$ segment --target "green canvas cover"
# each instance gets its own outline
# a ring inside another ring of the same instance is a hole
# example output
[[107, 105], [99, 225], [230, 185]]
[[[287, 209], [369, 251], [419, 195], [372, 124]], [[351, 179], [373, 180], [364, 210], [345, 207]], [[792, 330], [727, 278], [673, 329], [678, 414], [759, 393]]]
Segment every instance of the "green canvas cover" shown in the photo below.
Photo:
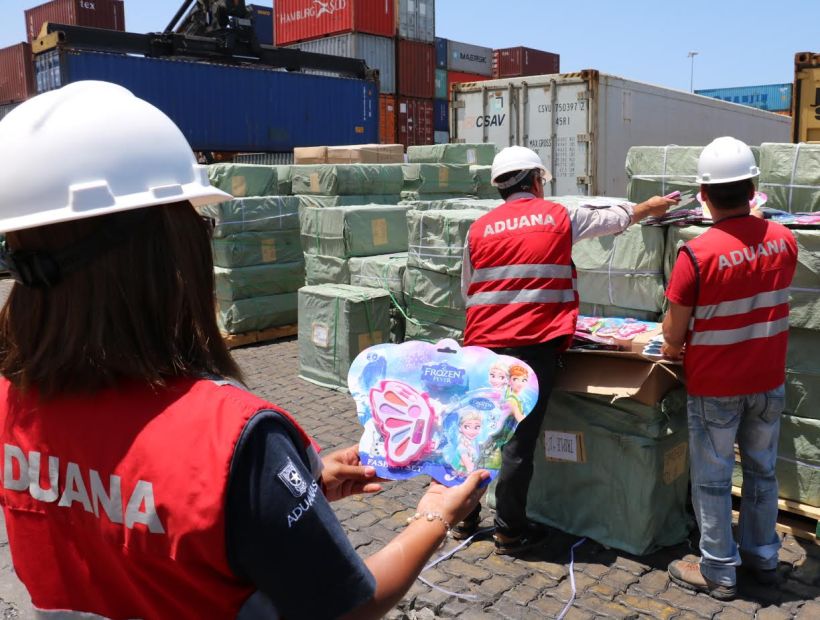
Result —
[[411, 163], [402, 165], [404, 181], [403, 191], [415, 192], [420, 196], [442, 194], [469, 195], [474, 192], [474, 180], [469, 166], [456, 164], [428, 164]]
[[321, 255], [309, 254], [304, 254], [305, 270], [305, 283], [309, 285], [332, 284], [350, 284], [349, 259]]
[[417, 199], [407, 200], [403, 200], [401, 204], [405, 205], [412, 209], [425, 211], [436, 210], [452, 210], [475, 209], [485, 212], [492, 210], [505, 202], [499, 198], [483, 199], [471, 197], [454, 197], [450, 196], [433, 199], [429, 196], [425, 196], [423, 200]]
[[760, 148], [761, 152], [760, 162], [761, 172], [759, 189], [768, 195], [767, 206], [790, 212], [811, 212], [820, 211], [820, 144], [797, 144], [763, 143]]
[[632, 226], [619, 235], [612, 235], [579, 241], [573, 247], [572, 256], [578, 272], [578, 290], [581, 301], [591, 304], [599, 304], [652, 312], [660, 312], [664, 302], [664, 267], [665, 231], [662, 227]]
[[292, 170], [292, 189], [294, 194], [325, 195], [323, 196], [343, 195], [400, 194], [403, 183], [402, 164], [348, 164], [332, 165], [320, 164], [318, 165], [293, 165]]
[[430, 203], [442, 201], [459, 200], [473, 200], [477, 198], [470, 192], [461, 194], [441, 193], [432, 193], [424, 194], [414, 191], [405, 190], [401, 192], [401, 204], [419, 201], [424, 201]]
[[405, 341], [416, 340], [435, 343], [447, 338], [462, 342], [463, 336], [463, 329], [455, 328], [431, 322], [415, 319], [416, 320], [406, 322], [405, 335]]
[[219, 328], [225, 333], [232, 334], [238, 334], [268, 329], [272, 327], [295, 324], [297, 320], [297, 292], [259, 297], [230, 301], [219, 302], [217, 316]]
[[385, 289], [390, 291], [398, 300], [402, 297], [402, 280], [407, 264], [407, 252], [365, 257], [353, 257], [349, 259], [350, 285], [357, 286]]
[[[688, 437], [684, 392], [679, 390], [670, 393], [652, 408], [630, 399], [620, 399], [612, 403], [605, 397], [553, 391], [537, 445], [533, 479], [530, 486], [527, 511], [530, 518], [577, 536], [586, 536], [600, 543], [637, 555], [647, 554], [660, 547], [678, 544], [686, 539], [690, 528], [687, 493], [689, 479], [688, 456]], [[546, 458], [548, 446], [550, 459]]]
[[369, 256], [407, 251], [408, 239], [406, 216], [408, 207], [395, 205], [365, 205], [356, 206], [320, 208], [306, 207], [300, 210], [302, 246], [306, 254], [317, 254], [347, 258], [354, 256]]
[[408, 265], [451, 275], [460, 275], [462, 267], [463, 252], [470, 226], [486, 212], [476, 209], [464, 209], [460, 210], [410, 210], [407, 215], [408, 229]]
[[291, 263], [301, 261], [303, 255], [298, 230], [289, 230], [241, 233], [222, 238], [213, 238], [212, 245], [215, 265], [220, 267], [229, 268], [244, 267], [253, 265], [277, 263]]
[[[806, 419], [788, 415], [783, 415], [781, 422], [776, 470], [779, 488], [778, 497], [820, 508], [820, 421], [813, 419]], [[742, 487], [742, 470], [740, 464], [736, 463], [733, 474], [733, 485]]]
[[409, 314], [413, 315], [419, 306], [434, 311], [443, 310], [450, 314], [455, 312], [462, 316], [466, 313], [465, 302], [461, 293], [461, 282], [460, 275], [449, 275], [412, 266], [408, 266], [404, 273], [403, 282], [403, 288], [405, 304]]
[[303, 261], [289, 263], [278, 263], [229, 269], [218, 267], [214, 267], [215, 289], [216, 296], [219, 301], [228, 301], [296, 292], [305, 283], [305, 267]]
[[311, 207], [321, 208], [347, 206], [374, 204], [396, 205], [400, 203], [401, 197], [399, 193], [394, 194], [384, 195], [375, 194], [366, 196], [360, 195], [338, 196], [306, 195], [301, 195], [297, 196], [300, 208]]
[[472, 193], [481, 198], [498, 199], [500, 196], [497, 188], [492, 185], [491, 180], [491, 165], [471, 165], [470, 170], [473, 177], [474, 189]]
[[256, 232], [272, 230], [291, 230], [299, 228], [298, 210], [299, 200], [294, 197], [269, 196], [263, 197], [240, 198], [216, 204], [204, 206], [198, 209], [201, 215], [210, 218], [214, 221], [213, 238], [219, 238], [246, 232]]
[[658, 322], [662, 313], [650, 311], [640, 310], [632, 308], [624, 308], [616, 306], [597, 304], [592, 304], [581, 302], [579, 305], [579, 315], [599, 317], [634, 318], [640, 320]]
[[795, 416], [820, 420], [820, 352], [820, 331], [798, 328], [791, 328], [789, 332], [789, 341], [786, 365], [786, 412]]
[[351, 363], [361, 351], [372, 345], [388, 342], [390, 338], [389, 297], [387, 292], [377, 289], [344, 285], [325, 284], [318, 286], [306, 286], [299, 290], [299, 322], [298, 339], [300, 370], [300, 377], [326, 387], [346, 389], [348, 371]]
[[271, 166], [247, 164], [220, 163], [208, 166], [208, 175], [211, 184], [219, 189], [228, 193], [235, 197], [265, 196], [277, 194], [277, 171], [275, 167]]
[[408, 146], [407, 151], [407, 161], [411, 163], [439, 163], [481, 165], [491, 165], [496, 153], [496, 145], [491, 143], [465, 144], [446, 144], [422, 146]]
[[[820, 330], [820, 231], [795, 229], [793, 231], [798, 247], [798, 263], [790, 290], [790, 323], [792, 327]], [[665, 281], [668, 283], [679, 249], [682, 245], [707, 231], [709, 227], [699, 226], [677, 227], [671, 225], [668, 229], [664, 266]]]
[[279, 196], [288, 196], [292, 195], [292, 165], [276, 165], [271, 166], [276, 172], [276, 176], [277, 178], [273, 194]]

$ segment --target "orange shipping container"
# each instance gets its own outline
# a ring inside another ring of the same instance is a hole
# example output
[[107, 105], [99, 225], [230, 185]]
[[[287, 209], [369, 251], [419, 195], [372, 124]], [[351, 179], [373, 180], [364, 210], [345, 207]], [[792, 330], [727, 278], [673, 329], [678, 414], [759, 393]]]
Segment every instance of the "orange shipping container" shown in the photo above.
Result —
[[125, 31], [124, 0], [53, 0], [25, 11], [26, 28], [29, 44], [38, 37], [43, 24], [49, 22], [121, 31]]
[[396, 97], [392, 95], [380, 95], [379, 100], [380, 107], [379, 124], [379, 130], [380, 142], [383, 144], [393, 144], [397, 143], [397, 110]]
[[35, 86], [33, 62], [30, 45], [24, 42], [0, 50], [0, 104], [23, 101], [35, 94]]

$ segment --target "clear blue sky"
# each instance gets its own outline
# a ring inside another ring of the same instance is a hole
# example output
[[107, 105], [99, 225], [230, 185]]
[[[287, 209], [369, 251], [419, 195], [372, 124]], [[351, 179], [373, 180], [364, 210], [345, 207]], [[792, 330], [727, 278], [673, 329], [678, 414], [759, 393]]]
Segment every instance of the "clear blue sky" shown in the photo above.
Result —
[[[562, 72], [591, 68], [637, 80], [685, 90], [689, 90], [690, 68], [689, 51], [698, 51], [694, 61], [694, 85], [695, 89], [788, 82], [793, 81], [793, 56], [798, 51], [820, 51], [820, 0], [592, 0], [437, 0], [437, 35], [490, 47], [524, 45], [560, 53]], [[136, 32], [161, 31], [173, 15], [182, 0], [125, 0], [127, 29]], [[36, 0], [0, 0], [0, 47], [24, 40], [23, 10], [41, 3]], [[258, 0], [256, 4], [269, 4], [269, 0]]]

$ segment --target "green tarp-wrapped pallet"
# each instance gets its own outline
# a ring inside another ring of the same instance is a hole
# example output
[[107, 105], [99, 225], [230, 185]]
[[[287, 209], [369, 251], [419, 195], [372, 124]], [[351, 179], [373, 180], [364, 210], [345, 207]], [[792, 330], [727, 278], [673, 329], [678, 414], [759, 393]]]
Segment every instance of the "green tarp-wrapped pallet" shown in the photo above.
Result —
[[296, 197], [269, 196], [263, 197], [240, 198], [216, 204], [200, 207], [199, 211], [203, 216], [211, 218], [214, 222], [213, 238], [221, 238], [240, 233], [276, 230], [291, 230], [299, 228], [299, 219], [298, 215], [299, 201]]
[[[813, 419], [806, 419], [788, 415], [783, 415], [781, 421], [776, 472], [778, 483], [778, 497], [816, 507], [820, 507], [820, 421]], [[742, 474], [741, 465], [736, 463], [732, 483], [739, 488], [742, 484]]]
[[274, 188], [273, 195], [282, 196], [288, 196], [292, 195], [292, 165], [275, 165], [271, 167], [276, 171], [277, 179]]
[[422, 199], [403, 200], [402, 204], [412, 209], [424, 211], [437, 210], [452, 210], [475, 209], [485, 212], [489, 211], [504, 203], [500, 198], [486, 199], [481, 199], [469, 197], [453, 198], [455, 197], [447, 197], [436, 199], [431, 199], [428, 195]]
[[299, 292], [298, 312], [299, 316], [298, 341], [300, 369], [300, 377], [323, 386], [337, 388], [346, 388], [348, 371], [352, 362], [360, 352], [372, 345], [390, 342], [389, 295], [383, 290], [345, 285], [304, 286]]
[[226, 237], [212, 239], [212, 245], [215, 265], [220, 267], [229, 268], [243, 267], [262, 264], [300, 262], [303, 258], [303, 251], [300, 243], [299, 228], [290, 230], [240, 233]]
[[[447, 315], [458, 314], [463, 318], [465, 314], [465, 303], [461, 291], [461, 279], [459, 275], [450, 275], [418, 268], [409, 265], [404, 272], [403, 283], [403, 293], [407, 310], [410, 315], [414, 317], [420, 307], [431, 312], [442, 311]], [[462, 325], [461, 321], [455, 325]]]
[[328, 196], [339, 195], [399, 194], [402, 190], [403, 184], [402, 164], [361, 164], [323, 165], [293, 165], [292, 170], [292, 189], [294, 194], [303, 194]]
[[364, 257], [353, 257], [349, 259], [349, 277], [351, 285], [365, 287], [385, 289], [390, 291], [398, 300], [402, 296], [402, 280], [407, 264], [407, 252], [393, 254]]
[[415, 192], [421, 196], [428, 194], [444, 194], [469, 195], [473, 193], [475, 183], [469, 166], [453, 164], [427, 164], [411, 163], [402, 165], [404, 181], [403, 191]]
[[220, 163], [208, 166], [208, 176], [212, 185], [238, 198], [244, 197], [278, 195], [278, 180], [276, 167], [260, 165]]
[[332, 284], [350, 284], [349, 259], [330, 256], [311, 254], [304, 254], [305, 272], [305, 283], [309, 285]]
[[357, 206], [322, 208], [304, 207], [300, 211], [302, 248], [306, 254], [315, 254], [345, 258], [356, 256], [369, 256], [407, 251], [408, 239], [406, 216], [408, 207], [396, 205], [365, 205]]
[[215, 287], [216, 298], [221, 302], [296, 292], [305, 282], [305, 267], [303, 261], [289, 263], [278, 263], [237, 268], [231, 269], [218, 267], [214, 267]]
[[797, 328], [791, 328], [789, 332], [789, 341], [786, 364], [786, 412], [796, 416], [820, 420], [820, 331]]
[[334, 196], [312, 195], [301, 195], [297, 196], [300, 208], [311, 207], [322, 208], [348, 206], [358, 206], [370, 204], [375, 204], [396, 205], [400, 203], [401, 197], [399, 193], [387, 195], [356, 195]]
[[820, 211], [820, 144], [797, 144], [763, 143], [760, 148], [760, 161], [761, 173], [759, 189], [768, 195], [767, 206], [790, 212], [811, 212]]
[[580, 300], [587, 303], [622, 307], [651, 312], [660, 312], [664, 303], [664, 255], [666, 231], [662, 227], [632, 226], [619, 235], [611, 235], [578, 241], [573, 247], [572, 256], [578, 272], [578, 289]]
[[409, 231], [408, 236], [408, 266], [454, 275], [460, 275], [462, 268], [463, 252], [470, 226], [483, 215], [484, 211], [472, 209], [462, 210], [430, 210], [426, 211], [410, 210], [407, 215]]
[[491, 180], [491, 165], [471, 165], [470, 170], [473, 177], [474, 189], [472, 193], [480, 198], [498, 199], [500, 195], [497, 188], [492, 185]]
[[407, 151], [407, 160], [411, 163], [437, 163], [483, 165], [491, 165], [496, 153], [496, 145], [491, 143], [478, 143], [476, 144], [446, 144], [422, 146], [408, 146]]
[[620, 318], [625, 317], [629, 317], [645, 321], [658, 322], [661, 316], [661, 312], [647, 311], [602, 304], [593, 304], [582, 302], [579, 305], [579, 314], [584, 316], [605, 317], [615, 317]]
[[680, 390], [669, 393], [657, 406], [650, 407], [628, 399], [620, 399], [611, 404], [608, 398], [554, 391], [552, 395], [536, 448], [534, 473], [529, 493], [527, 511], [530, 518], [574, 535], [588, 537], [600, 543], [637, 555], [647, 554], [660, 547], [678, 544], [686, 539], [690, 528], [687, 493], [689, 478], [688, 455], [688, 436], [684, 392]]
[[432, 203], [455, 200], [473, 200], [478, 199], [471, 193], [465, 193], [461, 195], [457, 194], [443, 193], [433, 193], [423, 194], [416, 191], [405, 190], [401, 192], [401, 200], [400, 204], [407, 204], [412, 202], [421, 201]]
[[273, 327], [297, 323], [297, 292], [230, 301], [219, 302], [217, 316], [219, 327], [224, 333], [235, 334], [264, 330]]
[[406, 321], [405, 334], [405, 340], [419, 340], [427, 342], [435, 343], [448, 338], [461, 342], [463, 337], [463, 329], [460, 329], [418, 319]]

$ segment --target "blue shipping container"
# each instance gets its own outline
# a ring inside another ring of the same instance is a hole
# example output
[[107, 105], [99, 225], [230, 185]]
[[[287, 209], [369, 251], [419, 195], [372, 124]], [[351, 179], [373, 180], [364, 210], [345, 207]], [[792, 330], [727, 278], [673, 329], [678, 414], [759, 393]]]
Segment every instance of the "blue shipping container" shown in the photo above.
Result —
[[439, 69], [447, 69], [448, 61], [448, 40], [440, 37], [435, 37], [436, 57], [436, 67]]
[[782, 112], [791, 110], [792, 90], [792, 84], [788, 83], [766, 85], [694, 90], [697, 94], [721, 100], [740, 104], [772, 112]]
[[38, 87], [43, 91], [81, 80], [102, 80], [122, 85], [163, 111], [176, 123], [195, 150], [238, 152], [290, 152], [294, 147], [375, 143], [379, 142], [378, 87], [371, 81], [286, 72], [249, 66], [238, 66], [71, 50], [55, 51], [38, 55], [35, 67]]
[[449, 132], [449, 114], [448, 101], [437, 99], [434, 102], [434, 131]]
[[254, 28], [259, 44], [275, 46], [274, 37], [273, 2], [269, 7], [253, 4], [247, 5], [247, 9], [251, 12], [254, 22]]

